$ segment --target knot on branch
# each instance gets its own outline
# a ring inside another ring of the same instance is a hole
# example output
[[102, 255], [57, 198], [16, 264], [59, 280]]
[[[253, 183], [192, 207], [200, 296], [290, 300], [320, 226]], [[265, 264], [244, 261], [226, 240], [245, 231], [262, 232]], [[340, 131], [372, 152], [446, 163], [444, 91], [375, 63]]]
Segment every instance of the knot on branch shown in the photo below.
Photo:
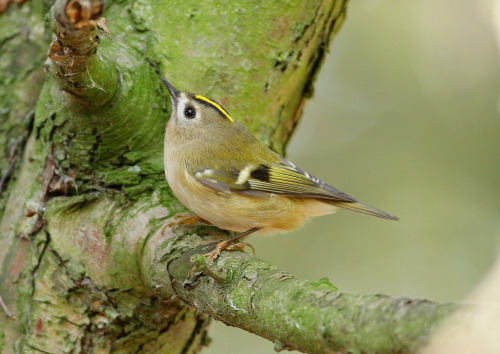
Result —
[[75, 29], [92, 27], [96, 25], [99, 18], [101, 17], [104, 10], [104, 5], [102, 0], [69, 0], [66, 4], [64, 11], [69, 21]]
[[51, 73], [56, 79], [61, 89], [71, 94], [82, 107], [88, 108], [91, 102], [93, 107], [103, 107], [114, 95], [118, 82], [113, 63], [109, 62], [105, 56], [96, 56], [100, 41], [99, 32], [109, 33], [103, 15], [104, 7], [104, 0], [57, 0], [51, 10], [52, 20], [52, 29], [57, 38], [51, 43], [48, 54], [49, 61], [48, 68]]
[[57, 62], [66, 59], [72, 65], [88, 56], [95, 54], [99, 40], [95, 33], [96, 27], [103, 28], [104, 32], [108, 32], [102, 15], [104, 8], [103, 0], [62, 0], [56, 2], [52, 9], [52, 15], [54, 19], [53, 26], [53, 31], [57, 38], [51, 45], [48, 56], [52, 60]]

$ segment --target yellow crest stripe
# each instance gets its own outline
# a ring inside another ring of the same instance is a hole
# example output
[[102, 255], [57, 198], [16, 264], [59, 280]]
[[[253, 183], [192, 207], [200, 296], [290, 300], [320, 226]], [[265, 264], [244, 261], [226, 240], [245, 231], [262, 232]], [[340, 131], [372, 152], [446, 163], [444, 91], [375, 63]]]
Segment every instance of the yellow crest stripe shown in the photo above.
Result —
[[229, 115], [225, 109], [221, 107], [218, 103], [203, 96], [199, 95], [195, 95], [195, 98], [199, 100], [203, 101], [211, 105], [215, 108], [232, 123], [234, 123], [234, 122], [233, 118]]

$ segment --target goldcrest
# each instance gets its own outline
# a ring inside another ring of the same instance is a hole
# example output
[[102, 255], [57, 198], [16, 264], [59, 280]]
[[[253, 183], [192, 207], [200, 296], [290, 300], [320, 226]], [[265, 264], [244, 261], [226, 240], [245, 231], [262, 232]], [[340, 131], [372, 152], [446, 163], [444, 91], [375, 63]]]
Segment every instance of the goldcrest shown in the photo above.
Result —
[[293, 230], [301, 226], [304, 221], [314, 216], [334, 213], [340, 208], [354, 211], [386, 219], [397, 220], [398, 218], [387, 213], [362, 203], [304, 171], [286, 159], [278, 155], [252, 135], [246, 127], [233, 117], [216, 101], [197, 94], [179, 91], [166, 80], [161, 78], [170, 93], [172, 102], [172, 113], [166, 128], [164, 151], [164, 163], [166, 178], [173, 192], [182, 203], [201, 218], [220, 228], [245, 233], [272, 233]]

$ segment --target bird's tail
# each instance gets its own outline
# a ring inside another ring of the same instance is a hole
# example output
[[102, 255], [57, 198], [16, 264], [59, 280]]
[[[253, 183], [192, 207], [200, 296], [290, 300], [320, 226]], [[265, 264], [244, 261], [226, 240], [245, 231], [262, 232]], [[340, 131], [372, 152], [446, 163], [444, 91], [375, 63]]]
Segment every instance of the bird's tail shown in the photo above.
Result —
[[377, 217], [385, 219], [394, 220], [399, 220], [399, 218], [397, 217], [375, 208], [358, 202], [335, 202], [334, 205], [344, 209], [355, 211], [360, 213]]

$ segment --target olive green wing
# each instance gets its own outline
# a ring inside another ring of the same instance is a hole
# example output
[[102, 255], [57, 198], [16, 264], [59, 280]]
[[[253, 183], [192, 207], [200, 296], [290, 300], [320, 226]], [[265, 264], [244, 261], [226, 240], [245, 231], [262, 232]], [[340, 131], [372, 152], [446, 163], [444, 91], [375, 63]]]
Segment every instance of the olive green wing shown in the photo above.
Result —
[[293, 197], [316, 198], [339, 207], [378, 217], [389, 219], [397, 219], [397, 218], [380, 210], [361, 203], [352, 197], [333, 187], [304, 171], [285, 159], [278, 156], [279, 159], [259, 164], [247, 164], [240, 161], [218, 161], [210, 160], [212, 166], [196, 170], [189, 171], [191, 176], [206, 187], [221, 193], [236, 193], [251, 196], [263, 196], [267, 194], [279, 194]]
[[315, 177], [294, 165], [282, 157], [280, 162], [261, 164], [254, 166], [247, 167], [247, 173], [240, 177], [240, 182], [248, 180], [244, 183], [250, 191], [256, 190], [261, 192], [279, 194], [296, 197], [303, 197], [327, 199], [327, 200], [341, 202], [356, 202], [355, 199]]

